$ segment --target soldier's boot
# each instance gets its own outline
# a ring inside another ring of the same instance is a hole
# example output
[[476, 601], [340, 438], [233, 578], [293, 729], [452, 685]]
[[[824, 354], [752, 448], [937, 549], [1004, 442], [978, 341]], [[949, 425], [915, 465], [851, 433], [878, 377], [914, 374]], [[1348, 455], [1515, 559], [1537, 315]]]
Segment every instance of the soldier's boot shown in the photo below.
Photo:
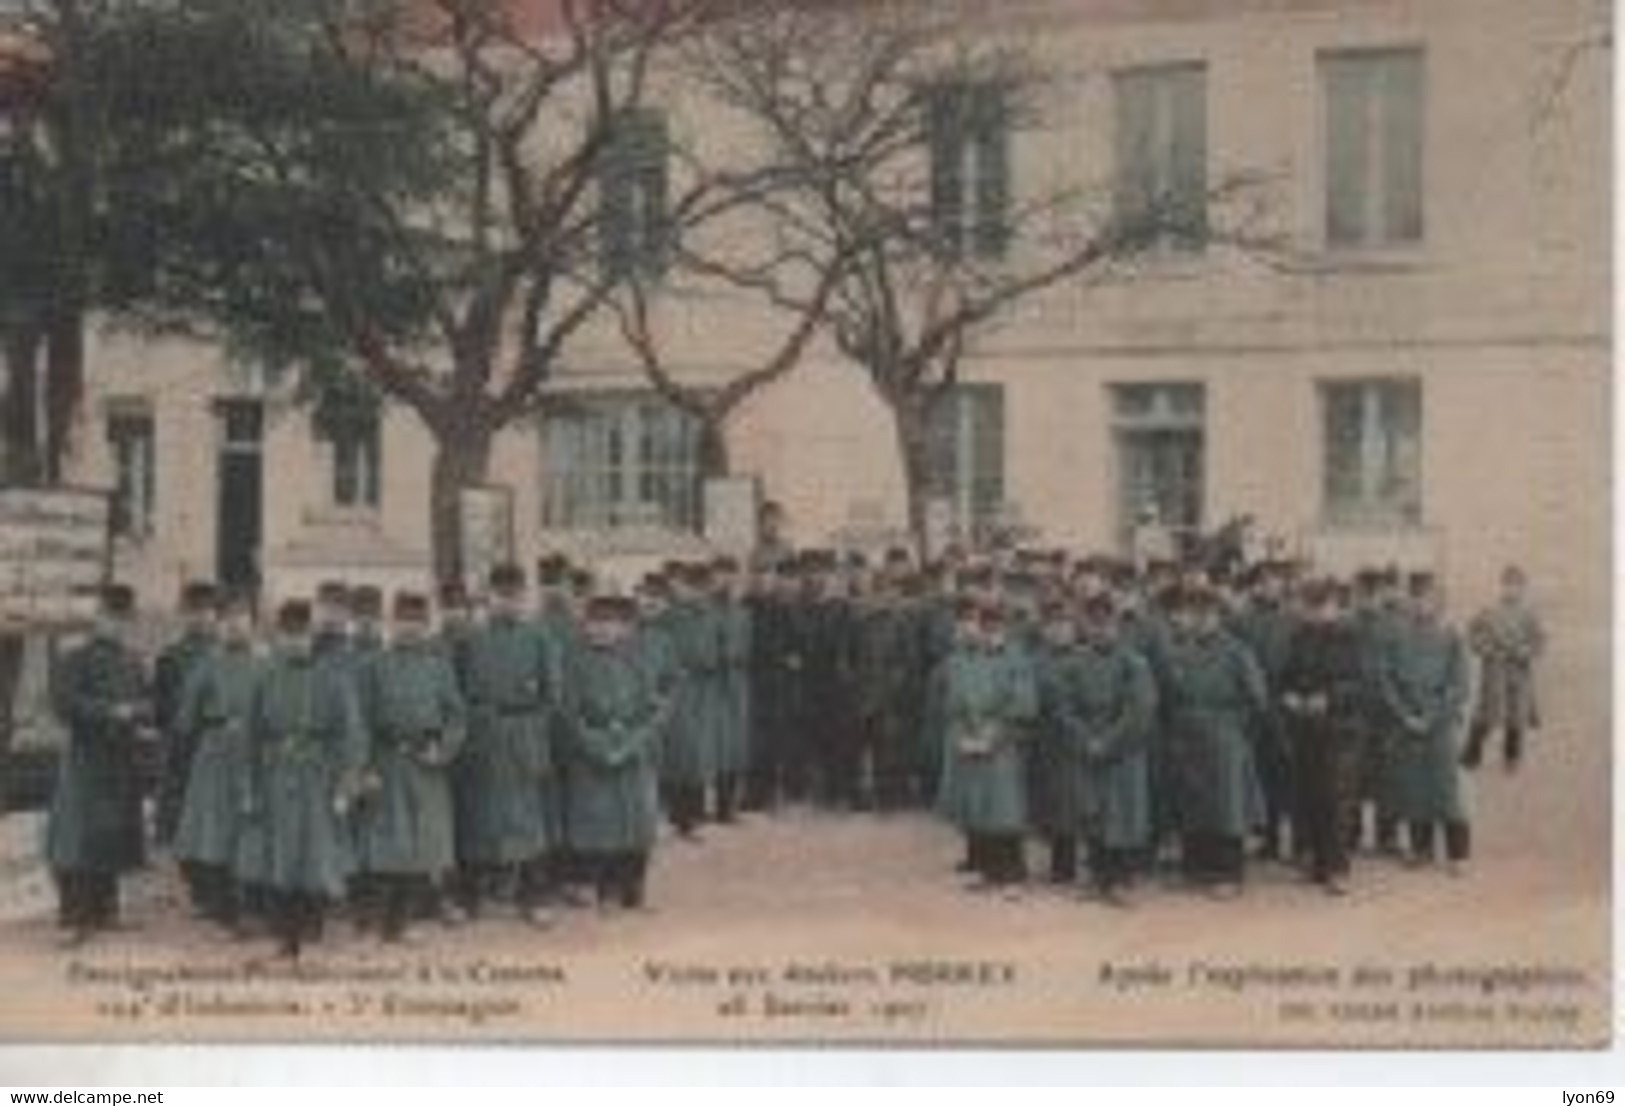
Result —
[[1413, 867], [1421, 867], [1432, 863], [1435, 858], [1436, 835], [1434, 822], [1414, 820], [1409, 825], [1410, 841], [1410, 853], [1406, 863]]
[[1520, 765], [1522, 756], [1524, 734], [1520, 727], [1509, 727], [1506, 731], [1504, 749], [1504, 767], [1509, 772], [1515, 772]]
[[725, 773], [718, 777], [716, 785], [716, 810], [715, 821], [720, 824], [727, 825], [737, 822], [739, 780], [737, 774]]
[[635, 852], [623, 855], [621, 870], [620, 900], [623, 907], [629, 910], [646, 910], [646, 881], [649, 856], [648, 852]]
[[1050, 882], [1057, 885], [1067, 885], [1075, 882], [1077, 875], [1078, 855], [1077, 838], [1069, 835], [1052, 836], [1049, 843], [1050, 859], [1048, 878]]
[[1484, 745], [1488, 734], [1488, 727], [1481, 723], [1475, 722], [1471, 727], [1468, 738], [1460, 758], [1460, 763], [1463, 768], [1470, 770], [1478, 768], [1482, 761]]
[[1446, 852], [1450, 875], [1463, 875], [1464, 866], [1471, 856], [1471, 828], [1469, 823], [1464, 820], [1448, 821], [1445, 827]]
[[1377, 853], [1387, 856], [1400, 856], [1399, 831], [1400, 818], [1379, 808], [1376, 812], [1375, 840]]

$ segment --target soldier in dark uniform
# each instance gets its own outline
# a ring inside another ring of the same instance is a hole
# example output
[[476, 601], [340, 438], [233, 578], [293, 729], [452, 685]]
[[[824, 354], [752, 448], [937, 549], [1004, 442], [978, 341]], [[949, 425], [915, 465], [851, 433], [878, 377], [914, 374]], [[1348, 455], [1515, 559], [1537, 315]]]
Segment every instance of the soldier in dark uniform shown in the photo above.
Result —
[[331, 659], [344, 666], [349, 665], [351, 601], [351, 589], [341, 581], [330, 580], [318, 584], [312, 616], [313, 627], [312, 646], [314, 655], [323, 659]]
[[348, 823], [367, 758], [367, 738], [348, 672], [313, 655], [310, 605], [292, 600], [279, 608], [277, 625], [282, 638], [251, 696], [248, 720], [254, 782], [249, 818], [263, 818], [268, 845], [267, 878], [272, 922], [281, 956], [297, 957], [305, 944], [320, 938], [327, 906], [341, 896], [355, 863], [353, 834]]
[[714, 820], [720, 824], [734, 823], [742, 800], [746, 773], [750, 760], [750, 721], [749, 672], [753, 626], [743, 590], [739, 564], [733, 557], [721, 557], [713, 561], [713, 600], [721, 644], [719, 680], [721, 701], [721, 728], [718, 733]]
[[828, 806], [851, 806], [856, 797], [856, 748], [850, 698], [853, 635], [848, 599], [837, 591], [838, 562], [832, 553], [821, 551], [809, 556], [799, 612], [798, 651], [802, 663], [803, 697], [798, 747], [806, 754], [816, 777], [815, 794], [817, 801]]
[[1388, 806], [1384, 784], [1388, 756], [1398, 737], [1396, 720], [1390, 714], [1383, 699], [1380, 677], [1401, 613], [1398, 576], [1395, 570], [1363, 569], [1356, 575], [1355, 606], [1350, 618], [1361, 647], [1365, 710], [1361, 727], [1362, 746], [1359, 758], [1359, 800], [1350, 830], [1350, 849], [1359, 847], [1363, 833], [1364, 805], [1371, 805], [1375, 847], [1379, 853], [1398, 856], [1398, 820]]
[[659, 675], [641, 654], [635, 631], [637, 608], [632, 600], [599, 595], [588, 602], [581, 646], [567, 657], [565, 710], [569, 721], [568, 756], [574, 766], [567, 818], [572, 836], [591, 874], [600, 910], [616, 904], [629, 910], [644, 907], [646, 874], [657, 831], [659, 746], [670, 700], [658, 688]]
[[1272, 695], [1288, 659], [1294, 627], [1292, 616], [1286, 607], [1287, 566], [1278, 562], [1266, 562], [1249, 573], [1250, 592], [1231, 622], [1232, 633], [1251, 650], [1272, 696], [1269, 707], [1260, 718], [1254, 742], [1260, 783], [1267, 808], [1260, 857], [1273, 860], [1282, 857], [1284, 832], [1291, 826], [1294, 849], [1302, 831], [1291, 825], [1293, 808], [1292, 746]]
[[134, 592], [122, 585], [111, 585], [103, 591], [100, 616], [88, 640], [61, 659], [51, 687], [52, 708], [69, 733], [46, 826], [45, 854], [59, 894], [58, 920], [69, 944], [81, 944], [96, 931], [114, 928], [119, 921], [118, 876], [145, 864], [144, 830], [135, 752], [138, 729], [152, 715], [145, 664], [130, 642], [135, 606]]
[[1297, 797], [1296, 833], [1302, 834], [1298, 855], [1312, 879], [1334, 895], [1343, 895], [1350, 866], [1347, 846], [1348, 828], [1356, 814], [1360, 728], [1365, 716], [1361, 647], [1355, 628], [1346, 619], [1344, 590], [1330, 580], [1313, 582], [1304, 588], [1304, 620], [1295, 629], [1277, 687], [1277, 696], [1293, 746]]
[[155, 661], [153, 683], [153, 707], [156, 725], [163, 742], [162, 766], [157, 798], [154, 829], [156, 844], [166, 846], [172, 842], [179, 819], [195, 749], [190, 736], [179, 731], [176, 722], [186, 681], [202, 659], [211, 651], [216, 638], [215, 609], [218, 597], [214, 584], [195, 580], [183, 588], [180, 606], [184, 625], [181, 637], [163, 650]]
[[1030, 651], [1038, 694], [1038, 714], [1028, 760], [1028, 785], [1033, 826], [1047, 843], [1050, 851], [1049, 882], [1068, 886], [1076, 880], [1078, 860], [1078, 835], [1083, 818], [1081, 790], [1083, 779], [1074, 687], [1077, 681], [1080, 654], [1075, 616], [1066, 598], [1054, 596], [1045, 602], [1041, 611], [1041, 638]]
[[[360, 703], [371, 739], [371, 770], [380, 784], [364, 808], [361, 830], [365, 844], [363, 855], [381, 900], [381, 934], [386, 943], [404, 940], [408, 920], [423, 901], [438, 901], [455, 864], [453, 808], [449, 769], [463, 747], [466, 734], [465, 706], [451, 664], [430, 635], [428, 599], [416, 593], [403, 592], [394, 597], [394, 638], [364, 669], [358, 682]], [[447, 913], [447, 922], [461, 919]]]
[[466, 687], [470, 642], [478, 627], [472, 602], [465, 586], [459, 581], [448, 581], [441, 584], [438, 592], [439, 622], [439, 641], [458, 683], [460, 692]]
[[787, 756], [793, 736], [792, 729], [797, 716], [795, 657], [791, 597], [796, 585], [796, 559], [785, 555], [760, 575], [748, 601], [752, 628], [749, 673], [750, 722], [751, 732], [744, 810], [763, 811], [775, 807], [787, 791]]

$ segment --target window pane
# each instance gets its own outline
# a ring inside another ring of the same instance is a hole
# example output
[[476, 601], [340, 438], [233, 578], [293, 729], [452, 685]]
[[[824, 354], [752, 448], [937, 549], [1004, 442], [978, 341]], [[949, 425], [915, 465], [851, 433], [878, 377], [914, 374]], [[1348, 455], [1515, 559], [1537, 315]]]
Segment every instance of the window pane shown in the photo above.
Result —
[[1188, 66], [1171, 71], [1168, 78], [1172, 112], [1171, 125], [1172, 156], [1171, 177], [1175, 244], [1189, 248], [1199, 247], [1206, 238], [1207, 176], [1207, 137], [1205, 83], [1205, 68], [1200, 66]]
[[1365, 59], [1354, 57], [1328, 57], [1322, 63], [1326, 108], [1326, 135], [1327, 237], [1330, 244], [1357, 244], [1365, 240], [1366, 187], [1369, 170], [1369, 143], [1368, 126], [1369, 74]]
[[1421, 390], [1417, 380], [1396, 380], [1327, 385], [1324, 391], [1325, 423], [1325, 485], [1327, 522], [1336, 525], [1373, 526], [1419, 525], [1422, 520], [1421, 479]]
[[1418, 241], [1423, 235], [1423, 72], [1421, 56], [1415, 53], [1394, 54], [1384, 59], [1384, 104], [1385, 238], [1392, 242]]
[[1157, 169], [1154, 151], [1155, 121], [1154, 86], [1147, 71], [1134, 71], [1119, 74], [1116, 79], [1116, 154], [1118, 170], [1116, 177], [1116, 217], [1126, 225], [1136, 225], [1152, 213], [1157, 189]]

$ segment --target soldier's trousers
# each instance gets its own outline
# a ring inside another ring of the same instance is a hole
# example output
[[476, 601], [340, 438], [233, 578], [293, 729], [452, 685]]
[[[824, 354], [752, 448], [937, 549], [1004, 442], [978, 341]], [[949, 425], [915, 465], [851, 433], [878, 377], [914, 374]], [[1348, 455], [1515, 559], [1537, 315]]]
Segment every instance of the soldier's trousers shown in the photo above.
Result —
[[1369, 802], [1373, 809], [1373, 835], [1375, 847], [1382, 852], [1396, 848], [1399, 820], [1388, 808], [1382, 794], [1382, 784], [1387, 762], [1388, 739], [1380, 723], [1366, 722], [1361, 726], [1364, 732], [1357, 756], [1358, 787], [1354, 813], [1349, 832], [1348, 845], [1351, 850], [1358, 848], [1363, 834], [1363, 806]]
[[969, 856], [973, 870], [991, 884], [1005, 885], [1023, 882], [1027, 875], [1022, 835], [1018, 834], [993, 834], [971, 833], [968, 842]]
[[320, 940], [324, 927], [327, 902], [322, 896], [309, 893], [279, 890], [272, 890], [270, 906], [271, 927], [283, 955], [297, 957], [304, 945]]
[[1184, 836], [1182, 847], [1182, 858], [1185, 874], [1195, 882], [1204, 883], [1240, 882], [1244, 877], [1245, 847], [1243, 838], [1228, 835], [1209, 833], [1190, 833]]
[[1305, 831], [1294, 823], [1295, 810], [1292, 749], [1278, 720], [1271, 718], [1258, 745], [1257, 770], [1266, 810], [1263, 848], [1266, 856], [1281, 856], [1285, 848], [1283, 836], [1290, 826], [1293, 851], [1299, 847], [1299, 838]]
[[[1481, 722], [1474, 722], [1471, 728], [1466, 746], [1461, 757], [1461, 762], [1464, 767], [1475, 768], [1481, 763], [1485, 745], [1491, 732], [1490, 727]], [[1520, 727], [1507, 727], [1504, 732], [1503, 743], [1503, 760], [1510, 765], [1516, 765], [1522, 757], [1524, 732]]]
[[402, 937], [409, 921], [433, 887], [427, 875], [389, 873], [374, 876], [380, 901], [380, 931], [384, 941], [396, 941]]
[[649, 856], [648, 851], [620, 851], [593, 853], [592, 862], [597, 898], [600, 904], [616, 903], [627, 909], [634, 909], [642, 906], [645, 900], [645, 890]]
[[692, 836], [696, 828], [705, 816], [706, 793], [703, 785], [685, 784], [670, 784], [665, 787], [664, 803], [669, 821], [683, 837]]
[[[1447, 860], [1459, 862], [1469, 859], [1471, 851], [1471, 831], [1469, 823], [1464, 820], [1443, 822]], [[1439, 823], [1428, 821], [1412, 821], [1409, 826], [1411, 853], [1419, 860], [1432, 861], [1436, 854], [1436, 827]]]
[[58, 896], [58, 924], [64, 928], [83, 931], [108, 928], [117, 922], [119, 913], [118, 883], [116, 873], [67, 869], [54, 869], [53, 874]]
[[1309, 862], [1311, 874], [1318, 882], [1346, 874], [1349, 868], [1349, 837], [1358, 835], [1357, 740], [1325, 721], [1302, 723], [1294, 727], [1297, 796], [1295, 825], [1304, 838], [1297, 854]]
[[1096, 888], [1103, 892], [1113, 891], [1128, 883], [1138, 860], [1138, 850], [1113, 848], [1098, 839], [1091, 839], [1088, 846], [1088, 863], [1091, 880]]
[[225, 925], [235, 924], [238, 914], [238, 894], [232, 874], [226, 866], [189, 862], [182, 862], [181, 868], [194, 909], [204, 917]]
[[1070, 835], [1051, 835], [1048, 839], [1048, 843], [1050, 855], [1049, 878], [1052, 883], [1071, 883], [1076, 879], [1078, 864], [1078, 836]]

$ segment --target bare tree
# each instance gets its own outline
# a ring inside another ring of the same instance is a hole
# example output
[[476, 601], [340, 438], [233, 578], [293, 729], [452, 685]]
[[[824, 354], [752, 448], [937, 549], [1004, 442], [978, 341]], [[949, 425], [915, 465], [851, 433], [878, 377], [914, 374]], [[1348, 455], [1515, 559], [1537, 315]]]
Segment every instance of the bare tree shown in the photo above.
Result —
[[[431, 532], [435, 571], [459, 573], [458, 492], [485, 479], [495, 436], [543, 408], [546, 385], [627, 277], [605, 259], [606, 211], [600, 184], [620, 126], [642, 105], [657, 56], [700, 23], [709, 0], [566, 0], [523, 6], [494, 0], [295, 0], [270, 15], [244, 7], [216, 31], [216, 49], [236, 48], [264, 63], [239, 77], [258, 97], [230, 97], [234, 72], [215, 72], [215, 100], [236, 106], [208, 118], [189, 154], [194, 186], [177, 196], [173, 222], [189, 227], [204, 221], [215, 229], [188, 272], [177, 264], [168, 275], [179, 312], [209, 320], [271, 361], [302, 361], [359, 381], [414, 413], [433, 437]], [[273, 18], [281, 38], [270, 38], [263, 24]]]
[[[817, 5], [782, 0], [752, 7], [708, 28], [688, 57], [711, 97], [751, 120], [770, 161], [785, 167], [785, 187], [758, 196], [786, 252], [846, 258], [824, 315], [839, 355], [862, 371], [891, 414], [907, 495], [909, 529], [922, 542], [934, 477], [929, 434], [933, 412], [959, 381], [961, 367], [975, 343], [1021, 302], [1065, 283], [1106, 273], [1115, 262], [1169, 242], [1213, 242], [1212, 205], [1238, 200], [1259, 181], [1238, 176], [1215, 187], [1125, 190], [1122, 182], [1076, 182], [1017, 196], [1007, 174], [1012, 136], [1046, 126], [1044, 103], [1052, 81], [1030, 50], [994, 42], [974, 17], [910, 1]], [[803, 313], [810, 305], [801, 301], [784, 305]]]

